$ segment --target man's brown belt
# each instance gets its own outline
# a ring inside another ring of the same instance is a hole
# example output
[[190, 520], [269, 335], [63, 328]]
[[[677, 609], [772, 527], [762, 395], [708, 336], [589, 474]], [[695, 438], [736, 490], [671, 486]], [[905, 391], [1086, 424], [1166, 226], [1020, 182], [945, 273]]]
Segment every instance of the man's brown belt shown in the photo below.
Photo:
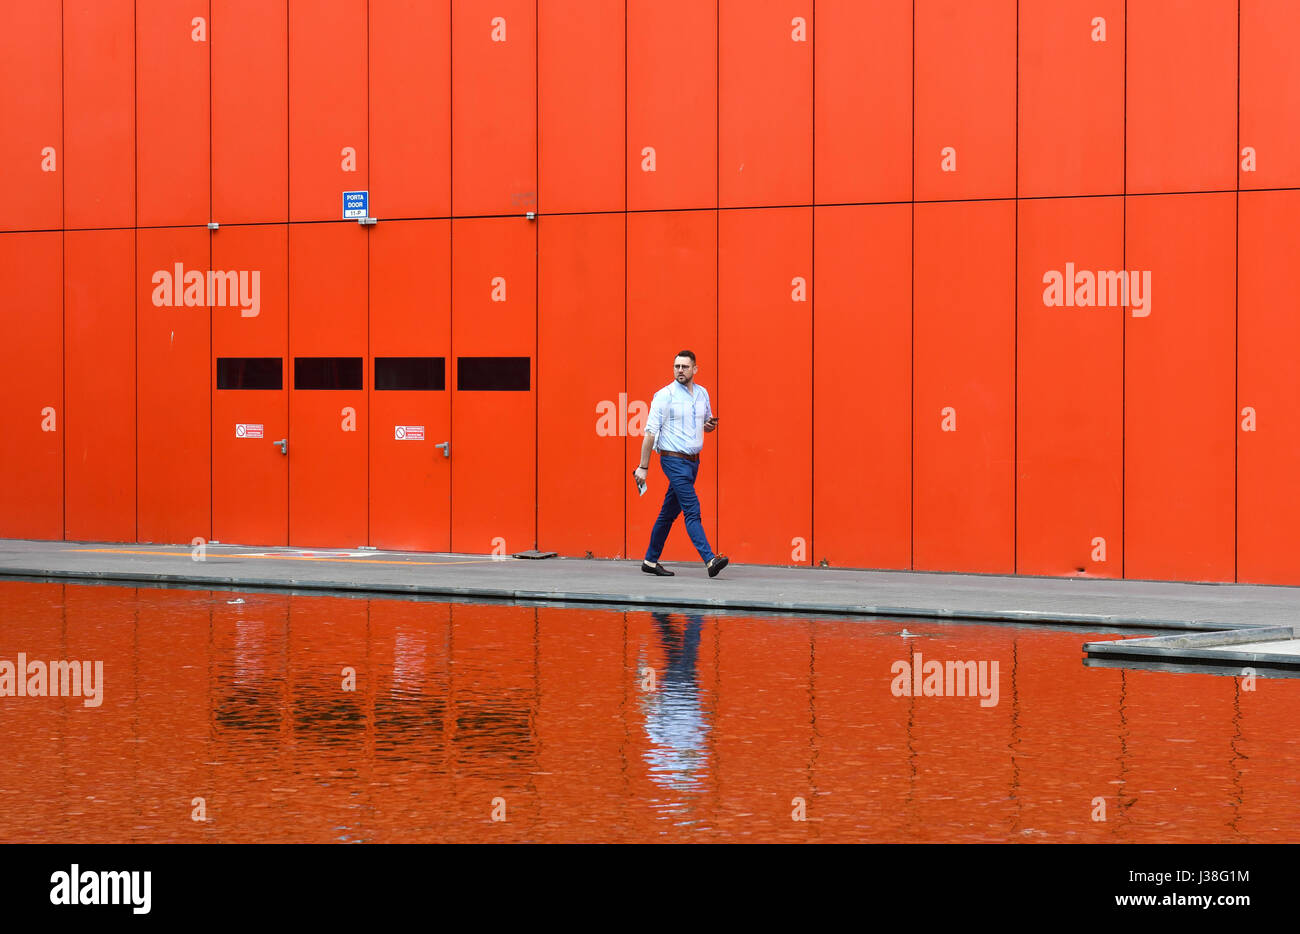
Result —
[[679, 458], [694, 462], [698, 462], [699, 458], [699, 454], [689, 454], [673, 451], [661, 450], [659, 452], [661, 456], [666, 456]]

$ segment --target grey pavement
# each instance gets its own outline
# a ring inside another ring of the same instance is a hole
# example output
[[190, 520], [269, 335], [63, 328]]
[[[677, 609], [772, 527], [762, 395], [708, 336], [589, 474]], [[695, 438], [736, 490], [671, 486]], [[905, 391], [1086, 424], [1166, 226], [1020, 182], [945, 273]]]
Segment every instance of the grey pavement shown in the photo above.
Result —
[[1300, 616], [1300, 587], [1216, 584], [732, 565], [710, 580], [699, 562], [667, 563], [678, 575], [664, 579], [639, 572], [639, 561], [559, 559], [530, 560], [491, 556], [208, 545], [203, 561], [192, 560], [190, 546], [0, 540], [0, 576], [57, 577], [129, 582], [168, 582], [236, 589], [266, 587], [484, 598], [906, 617], [947, 618], [1188, 630], [1219, 630], [1259, 626], [1292, 626]]

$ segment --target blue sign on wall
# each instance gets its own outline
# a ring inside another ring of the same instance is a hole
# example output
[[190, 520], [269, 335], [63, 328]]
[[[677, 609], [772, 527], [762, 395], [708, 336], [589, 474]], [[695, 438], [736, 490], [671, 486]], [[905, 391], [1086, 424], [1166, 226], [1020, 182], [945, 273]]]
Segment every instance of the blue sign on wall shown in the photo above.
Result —
[[368, 217], [368, 191], [344, 191], [343, 196], [343, 218], [347, 219]]

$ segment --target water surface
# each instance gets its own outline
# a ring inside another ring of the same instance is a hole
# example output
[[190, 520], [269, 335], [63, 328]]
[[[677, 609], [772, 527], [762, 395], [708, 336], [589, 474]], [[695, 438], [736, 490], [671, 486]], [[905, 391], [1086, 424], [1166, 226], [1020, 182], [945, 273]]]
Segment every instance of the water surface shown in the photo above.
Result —
[[[103, 660], [103, 703], [88, 709], [80, 698], [0, 697], [0, 841], [114, 842], [719, 841], [1292, 841], [1300, 838], [1300, 681], [1259, 679], [1250, 691], [1240, 678], [1084, 667], [1079, 646], [1118, 634], [1046, 627], [628, 611], [0, 581], [0, 658]], [[926, 660], [999, 662], [998, 703], [984, 707], [977, 696], [895, 696], [891, 666], [916, 652]]]

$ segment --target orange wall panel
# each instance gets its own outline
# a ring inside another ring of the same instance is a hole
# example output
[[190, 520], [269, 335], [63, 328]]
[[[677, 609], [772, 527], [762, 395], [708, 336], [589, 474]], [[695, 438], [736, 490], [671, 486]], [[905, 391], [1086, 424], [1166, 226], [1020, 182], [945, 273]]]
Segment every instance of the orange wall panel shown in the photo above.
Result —
[[[356, 223], [341, 223], [289, 225], [289, 361], [285, 382], [291, 386], [289, 405], [289, 543], [307, 546], [344, 545], [354, 547], [367, 542], [368, 426], [365, 361], [368, 338], [367, 297], [367, 230]], [[297, 359], [305, 357], [363, 357], [361, 389], [297, 390], [294, 380]]]
[[480, 0], [452, 0], [452, 202], [455, 215], [521, 214], [537, 208], [536, 0], [504, 0], [489, 7]]
[[[145, 226], [204, 224], [210, 219], [210, 72], [208, 31], [209, 11], [208, 0], [136, 0], [136, 114], [138, 133], [136, 172], [139, 224]], [[201, 27], [203, 40], [194, 37]], [[201, 26], [192, 23], [201, 17]]]
[[[370, 358], [366, 362], [371, 419], [369, 512], [371, 544], [380, 548], [443, 551], [450, 549], [450, 462], [435, 445], [450, 439], [450, 392], [445, 380], [450, 373], [450, 221], [445, 219], [378, 223], [369, 233]], [[376, 389], [375, 377], [376, 357], [442, 357], [445, 388], [434, 390]], [[424, 440], [397, 436], [397, 426], [424, 426]]]
[[992, 0], [978, 4], [963, 0], [917, 0], [915, 11], [915, 197], [919, 200], [1015, 196], [1016, 0]]
[[538, 366], [538, 547], [566, 554], [612, 557], [623, 553], [625, 490], [633, 482], [624, 469], [624, 437], [632, 437], [627, 424], [635, 419], [625, 392], [625, 214], [551, 216], [539, 221]]
[[710, 544], [737, 561], [770, 564], [811, 564], [812, 548], [812, 265], [812, 212], [810, 207], [720, 211], [718, 266], [718, 379], [710, 398], [719, 421], [717, 432], [706, 436], [706, 452], [711, 446], [718, 465], [718, 541]]
[[289, 225], [289, 261], [290, 353], [295, 356], [340, 356], [364, 354], [366, 350], [368, 322], [366, 298], [368, 231], [354, 222], [340, 221], [328, 224]]
[[912, 189], [912, 106], [913, 0], [886, 0], [868, 5], [855, 0], [821, 0], [816, 4], [817, 42], [815, 66], [815, 199], [818, 204], [910, 200]]
[[[533, 548], [536, 540], [536, 406], [537, 370], [536, 347], [537, 227], [531, 221], [513, 218], [454, 219], [452, 227], [452, 354], [449, 377], [452, 388], [452, 551], [490, 553], [502, 538], [506, 554]], [[508, 357], [528, 357], [530, 391], [457, 390], [460, 357]]]
[[324, 7], [309, 0], [289, 0], [289, 215], [291, 221], [341, 219], [343, 191], [368, 189], [367, 96], [365, 38], [367, 34], [367, 0], [336, 0]]
[[131, 226], [136, 222], [135, 161], [136, 157], [134, 4], [133, 0], [66, 0], [63, 13], [64, 150], [62, 156], [66, 226], [72, 228]]
[[286, 0], [211, 0], [212, 136], [212, 219], [222, 224], [287, 221], [288, 217], [288, 18]]
[[815, 295], [812, 369], [813, 471], [813, 559], [838, 567], [909, 568], [911, 560], [912, 408], [912, 209], [910, 204], [819, 207], [815, 209]]
[[1125, 316], [1125, 577], [1214, 581], [1232, 580], [1234, 575], [1234, 248], [1234, 193], [1132, 197], [1126, 203], [1126, 268], [1150, 274], [1150, 292], [1141, 317]]
[[[364, 389], [360, 390], [290, 391], [289, 418], [289, 544], [307, 547], [356, 547], [368, 543], [368, 412]], [[349, 418], [355, 427], [343, 427]], [[292, 365], [287, 378], [293, 379]]]
[[1122, 571], [1123, 414], [1123, 309], [1100, 301], [1092, 282], [1100, 272], [1123, 269], [1123, 203], [1121, 198], [1030, 199], [1019, 203], [1016, 422], [1017, 456], [1017, 573], [1119, 577]]
[[719, 112], [719, 199], [722, 207], [804, 204], [812, 201], [813, 87], [813, 2], [804, 0], [721, 0], [719, 12], [718, 108]]
[[716, 207], [718, 194], [717, 0], [627, 0], [627, 198], [629, 210]]
[[[136, 348], [138, 541], [190, 544], [194, 537], [210, 538], [211, 510], [210, 364], [211, 310], [207, 303], [221, 296], [185, 281], [192, 273], [207, 276], [210, 234], [204, 228], [138, 229], [136, 233]], [[185, 270], [178, 285], [176, 265]]]
[[1127, 5], [1126, 150], [1127, 193], [1178, 192], [1234, 188], [1237, 78], [1237, 2], [1233, 0], [1130, 0]]
[[0, 324], [7, 338], [0, 347], [0, 372], [5, 373], [6, 404], [0, 408], [0, 436], [5, 437], [8, 456], [0, 459], [0, 537], [54, 540], [63, 537], [63, 453], [66, 424], [63, 400], [63, 233], [54, 232], [0, 234], [0, 279], [11, 289], [0, 311]]
[[1239, 186], [1244, 188], [1300, 187], [1300, 125], [1295, 116], [1300, 110], [1300, 57], [1294, 54], [1295, 41], [1300, 34], [1300, 5], [1290, 0], [1247, 0], [1240, 5], [1240, 41], [1239, 148], [1252, 147], [1256, 163], [1252, 171], [1245, 171], [1238, 151]]
[[286, 355], [288, 335], [288, 225], [249, 225], [245, 226], [224, 226], [211, 237], [212, 269], [224, 271], [245, 271], [258, 274], [260, 297], [256, 314], [244, 314], [243, 309], [227, 305], [213, 308], [213, 356], [234, 357], [274, 357]]
[[[717, 213], [692, 211], [629, 214], [627, 229], [627, 388], [629, 400], [643, 402], [648, 408], [655, 392], [673, 381], [673, 358], [680, 349], [691, 349], [697, 356], [696, 382], [708, 389], [720, 422], [724, 413], [719, 409], [717, 307]], [[625, 474], [628, 478], [626, 554], [633, 557], [643, 556], [668, 483], [655, 454], [651, 459], [645, 496], [639, 495], [629, 475], [637, 467], [644, 435], [627, 438]], [[718, 432], [706, 435], [695, 487], [700, 500], [702, 524], [712, 547], [717, 545]], [[665, 561], [700, 561], [679, 517], [670, 534], [662, 556]]]
[[65, 235], [64, 356], [65, 388], [65, 539], [128, 542], [136, 540], [136, 479], [135, 242], [134, 230], [70, 231]]
[[[224, 542], [284, 545], [288, 539], [288, 459], [272, 442], [288, 437], [288, 394], [292, 379], [292, 365], [287, 356], [288, 336], [288, 229], [286, 225], [223, 226], [212, 238], [212, 265], [215, 270], [257, 272], [261, 303], [256, 316], [245, 316], [240, 308], [217, 307], [212, 310], [213, 365], [210, 385], [216, 387], [216, 357], [271, 357], [283, 360], [281, 389], [212, 390], [212, 538]], [[263, 424], [263, 438], [237, 437], [236, 424]]]
[[[4, 4], [0, 9], [0, 86], [15, 90], [0, 96], [0, 126], [5, 127], [5, 143], [0, 148], [0, 177], [9, 180], [4, 198], [0, 200], [0, 230], [60, 228], [63, 224], [62, 65], [61, 0], [35, 0], [31, 2]], [[48, 171], [46, 146], [54, 149], [53, 171]]]
[[915, 569], [1007, 573], [1014, 569], [1014, 417], [1013, 413], [1014, 241], [1014, 205], [1006, 201], [916, 205], [915, 211], [914, 316], [914, 561]]
[[1300, 473], [1300, 433], [1292, 413], [1300, 391], [1300, 372], [1294, 364], [1294, 349], [1300, 336], [1300, 324], [1294, 312], [1300, 297], [1293, 271], [1300, 266], [1300, 242], [1294, 237], [1294, 225], [1300, 206], [1300, 191], [1244, 193], [1240, 196], [1237, 299], [1238, 349], [1236, 432], [1237, 468], [1237, 578], [1239, 582], [1300, 585], [1300, 559], [1293, 530], [1300, 524], [1300, 502], [1293, 492], [1295, 479]]
[[451, 88], [450, 0], [369, 0], [369, 137], [371, 215], [385, 217], [447, 216], [450, 212], [450, 154]]
[[538, 160], [540, 209], [549, 212], [622, 210], [626, 207], [625, 168], [622, 157], [626, 127], [625, 10], [624, 0], [597, 0], [583, 4], [581, 16], [574, 15], [574, 5], [563, 0], [542, 0], [538, 7]]
[[1019, 4], [1018, 155], [1018, 191], [1021, 197], [1121, 193], [1123, 189], [1124, 115], [1124, 0], [1024, 0]]

